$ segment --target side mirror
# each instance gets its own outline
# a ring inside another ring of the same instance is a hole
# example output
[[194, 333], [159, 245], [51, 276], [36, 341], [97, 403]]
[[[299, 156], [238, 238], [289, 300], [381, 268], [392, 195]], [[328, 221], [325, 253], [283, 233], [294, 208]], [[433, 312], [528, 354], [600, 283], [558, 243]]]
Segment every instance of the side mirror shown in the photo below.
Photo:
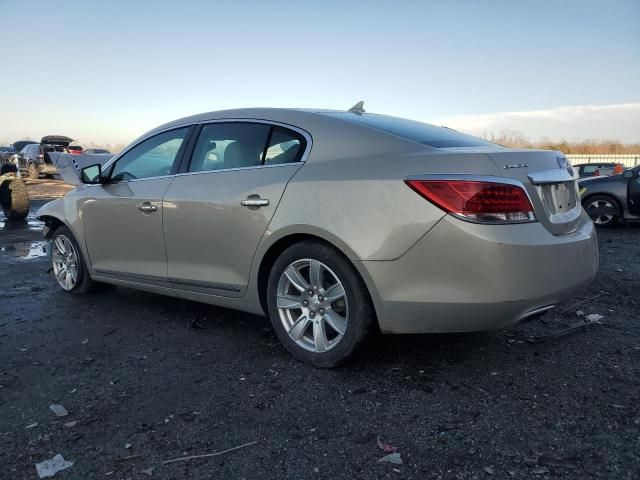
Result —
[[627, 169], [622, 172], [623, 177], [627, 179], [630, 179], [634, 177], [634, 173], [632, 169]]
[[101, 168], [101, 164], [96, 164], [83, 168], [81, 171], [80, 180], [85, 184], [98, 184], [103, 183]]

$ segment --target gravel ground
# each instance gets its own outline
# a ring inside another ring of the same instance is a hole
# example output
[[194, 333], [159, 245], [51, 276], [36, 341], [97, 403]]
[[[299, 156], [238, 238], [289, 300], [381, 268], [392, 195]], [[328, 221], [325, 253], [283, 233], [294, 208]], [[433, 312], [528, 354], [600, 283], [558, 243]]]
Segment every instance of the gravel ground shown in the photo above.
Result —
[[[640, 227], [621, 227], [599, 232], [601, 267], [597, 278], [588, 290], [543, 318], [502, 331], [474, 334], [375, 337], [354, 361], [337, 370], [318, 370], [297, 362], [281, 348], [266, 319], [224, 309], [120, 288], [84, 297], [72, 297], [58, 289], [41, 252], [40, 225], [33, 217], [28, 224], [13, 228], [0, 224], [0, 280], [5, 294], [0, 307], [0, 477], [10, 479], [37, 478], [35, 464], [60, 453], [75, 464], [55, 475], [62, 479], [114, 478], [125, 479], [294, 478], [298, 479], [373, 478], [421, 479], [578, 478], [640, 479], [640, 333], [639, 318]], [[577, 312], [603, 315], [602, 323], [560, 338], [535, 343], [531, 337], [557, 332], [582, 318]], [[397, 447], [404, 464], [379, 462], [385, 454], [376, 439]], [[167, 459], [218, 452], [253, 442], [246, 447], [216, 456], [164, 464]], [[61, 403], [69, 414], [58, 418], [48, 406]]]

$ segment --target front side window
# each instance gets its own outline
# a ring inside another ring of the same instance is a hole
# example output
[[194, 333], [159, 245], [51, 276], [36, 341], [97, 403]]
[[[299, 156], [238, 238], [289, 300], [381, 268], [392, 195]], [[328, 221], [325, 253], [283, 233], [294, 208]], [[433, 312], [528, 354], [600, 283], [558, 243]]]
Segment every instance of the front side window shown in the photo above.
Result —
[[162, 133], [141, 142], [118, 159], [112, 168], [110, 175], [111, 181], [121, 181], [171, 175], [173, 165], [188, 134], [189, 127], [183, 128]]

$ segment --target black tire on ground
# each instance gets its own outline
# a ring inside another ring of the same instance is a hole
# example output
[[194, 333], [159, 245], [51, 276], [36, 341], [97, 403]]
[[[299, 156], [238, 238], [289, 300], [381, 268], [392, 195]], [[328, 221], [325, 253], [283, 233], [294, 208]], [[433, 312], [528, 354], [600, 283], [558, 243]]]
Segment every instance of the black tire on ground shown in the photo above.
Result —
[[611, 227], [617, 224], [621, 217], [620, 207], [618, 203], [613, 197], [606, 195], [595, 195], [590, 197], [589, 197], [583, 201], [583, 207], [594, 223], [598, 227]]
[[2, 191], [0, 195], [2, 210], [7, 220], [12, 221], [17, 221], [24, 220], [28, 215], [30, 208], [30, 201], [26, 185], [20, 178], [16, 178], [9, 181], [4, 181], [0, 187]]
[[[366, 338], [374, 322], [375, 314], [370, 297], [362, 279], [347, 258], [338, 251], [330, 246], [316, 241], [303, 241], [289, 247], [279, 256], [271, 270], [268, 281], [267, 293], [268, 313], [274, 329], [280, 341], [289, 352], [300, 360], [316, 367], [325, 368], [336, 367], [351, 357]], [[349, 317], [346, 330], [343, 337], [336, 346], [327, 351], [320, 353], [306, 350], [300, 346], [290, 337], [286, 328], [281, 320], [277, 306], [277, 291], [280, 278], [286, 268], [294, 262], [304, 259], [318, 260], [327, 266], [337, 277], [344, 287], [348, 304]]]
[[39, 178], [39, 174], [35, 165], [36, 164], [30, 163], [29, 163], [28, 167], [29, 177], [32, 179], [37, 179]]
[[[80, 248], [75, 238], [70, 230], [65, 226], [61, 226], [57, 228], [53, 234], [51, 248], [53, 249], [57, 237], [63, 235], [70, 240], [77, 253], [78, 277], [76, 284], [71, 290], [65, 290], [67, 293], [79, 295], [90, 293], [98, 289], [98, 284], [91, 279], [88, 272], [87, 267]], [[51, 256], [53, 258], [53, 251]]]

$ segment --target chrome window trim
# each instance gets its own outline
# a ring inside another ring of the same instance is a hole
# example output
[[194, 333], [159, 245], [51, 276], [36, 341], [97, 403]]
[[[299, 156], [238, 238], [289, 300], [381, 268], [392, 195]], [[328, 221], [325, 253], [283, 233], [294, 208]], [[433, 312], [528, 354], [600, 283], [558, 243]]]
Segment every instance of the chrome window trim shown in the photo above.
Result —
[[[407, 180], [449, 180], [472, 181], [489, 182], [507, 184], [520, 187], [525, 193], [532, 207], [534, 206], [532, 199], [526, 187], [521, 181], [514, 179], [489, 175], [467, 174], [426, 174], [422, 175], [412, 175], [404, 178]], [[479, 221], [465, 217], [452, 213], [446, 213], [456, 218], [471, 223], [486, 225], [513, 225], [527, 223], [534, 223], [539, 221], [534, 211], [534, 218], [530, 220], [526, 220], [509, 222], [489, 222]]]
[[[211, 170], [196, 172], [186, 172], [138, 179], [124, 180], [117, 182], [113, 182], [108, 184], [117, 184], [172, 177], [205, 173], [236, 171], [249, 169], [278, 167], [292, 165], [303, 164], [307, 159], [310, 153], [313, 141], [311, 136], [307, 131], [295, 126], [285, 123], [277, 121], [261, 119], [243, 118], [226, 118], [220, 119], [205, 120], [175, 125], [154, 132], [145, 136], [112, 158], [101, 167], [105, 171], [110, 168], [112, 164], [116, 162], [128, 152], [145, 141], [157, 135], [170, 131], [198, 125], [207, 125], [217, 123], [254, 123], [271, 125], [280, 127], [295, 131], [304, 137], [306, 141], [306, 147], [299, 161], [286, 164], [270, 165], [260, 165], [227, 169]], [[87, 186], [106, 185], [104, 184], [88, 184]]]

